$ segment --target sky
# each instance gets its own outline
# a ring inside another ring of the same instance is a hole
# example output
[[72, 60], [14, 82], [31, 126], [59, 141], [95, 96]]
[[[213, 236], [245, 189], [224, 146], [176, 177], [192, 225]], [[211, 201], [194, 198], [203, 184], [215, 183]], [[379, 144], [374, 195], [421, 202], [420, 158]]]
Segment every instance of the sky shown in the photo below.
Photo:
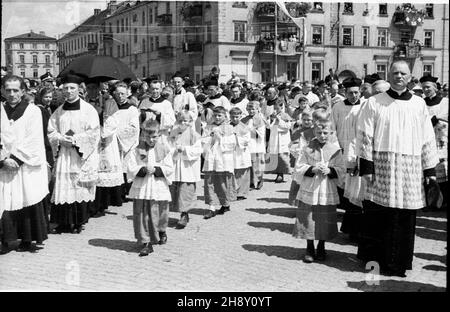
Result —
[[105, 9], [107, 5], [107, 0], [38, 0], [33, 1], [27, 0], [1, 0], [2, 12], [1, 43], [1, 66], [5, 66], [4, 41], [5, 38], [11, 37], [27, 33], [31, 30], [36, 33], [44, 31], [47, 36], [58, 38], [58, 36], [68, 32], [81, 23], [86, 19], [93, 14], [95, 8]]

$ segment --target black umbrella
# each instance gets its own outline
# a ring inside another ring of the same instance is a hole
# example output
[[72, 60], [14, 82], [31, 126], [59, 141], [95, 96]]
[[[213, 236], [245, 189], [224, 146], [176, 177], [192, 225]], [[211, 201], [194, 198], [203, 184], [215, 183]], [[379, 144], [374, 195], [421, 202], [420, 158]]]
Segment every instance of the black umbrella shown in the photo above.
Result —
[[118, 80], [123, 80], [128, 79], [135, 80], [137, 79], [135, 75], [125, 63], [118, 59], [110, 56], [90, 55], [85, 55], [74, 59], [61, 71], [58, 77], [62, 77], [69, 73], [73, 73], [90, 79], [94, 79], [99, 81]]

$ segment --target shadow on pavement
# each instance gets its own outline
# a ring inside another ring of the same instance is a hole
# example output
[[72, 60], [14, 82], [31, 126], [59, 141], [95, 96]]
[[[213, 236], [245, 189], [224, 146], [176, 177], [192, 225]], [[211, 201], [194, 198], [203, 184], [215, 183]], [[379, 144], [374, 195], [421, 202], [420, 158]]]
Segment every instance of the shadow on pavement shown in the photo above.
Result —
[[261, 214], [267, 214], [284, 217], [293, 218], [296, 216], [296, 208], [266, 208], [268, 209], [260, 208], [248, 208], [247, 211], [250, 211], [255, 212]]
[[284, 223], [270, 222], [248, 222], [247, 224], [253, 227], [260, 228], [266, 228], [272, 230], [270, 231], [274, 231], [276, 230], [284, 233], [291, 234], [292, 234], [293, 228], [293, 224]]
[[179, 219], [171, 218], [169, 218], [169, 220], [168, 227], [171, 228], [175, 228], [177, 225]]
[[208, 209], [194, 208], [196, 209], [191, 209], [189, 210], [189, 214], [200, 215], [202, 216], [206, 214], [209, 210]]
[[88, 242], [89, 244], [90, 245], [98, 247], [103, 247], [114, 250], [122, 250], [122, 251], [138, 253], [139, 249], [135, 241], [122, 240], [118, 239], [103, 239], [98, 238], [94, 239], [90, 239]]
[[414, 256], [427, 260], [434, 261], [438, 261], [442, 263], [446, 264], [446, 255], [441, 256], [441, 255], [430, 254], [428, 253], [414, 253]]
[[349, 287], [360, 290], [366, 292], [429, 292], [442, 292], [447, 290], [443, 287], [440, 287], [430, 284], [421, 283], [417, 282], [401, 281], [393, 280], [380, 280], [378, 285], [368, 285], [366, 281], [357, 281], [359, 282], [348, 281], [347, 284]]
[[432, 220], [422, 217], [417, 217], [416, 221], [416, 225], [419, 226], [427, 228], [436, 230], [447, 231], [447, 221], [442, 221]]
[[447, 267], [443, 266], [435, 265], [427, 265], [423, 267], [423, 269], [435, 271], [447, 271]]
[[275, 192], [284, 193], [290, 193], [290, 191], [288, 190], [278, 190]]
[[270, 203], [270, 202], [277, 203], [283, 203], [288, 204], [288, 198], [269, 198], [263, 197], [265, 198], [257, 198], [258, 201], [266, 201]]
[[447, 214], [446, 210], [430, 211], [425, 211], [422, 209], [420, 209], [417, 213], [417, 217], [427, 217], [438, 218], [447, 219]]
[[416, 228], [416, 235], [422, 238], [427, 239], [445, 241], [447, 241], [447, 233], [433, 230], [432, 229], [422, 228], [418, 227], [420, 228]]
[[[356, 255], [348, 253], [327, 249], [327, 259], [324, 261], [318, 261], [317, 263], [343, 271], [350, 272], [357, 272], [366, 273], [360, 261], [356, 257]], [[306, 249], [304, 248], [297, 248], [286, 246], [263, 245], [245, 244], [241, 246], [246, 250], [252, 252], [257, 252], [265, 254], [268, 256], [274, 256], [288, 260], [295, 260], [301, 262]], [[302, 244], [307, 245], [303, 241]]]

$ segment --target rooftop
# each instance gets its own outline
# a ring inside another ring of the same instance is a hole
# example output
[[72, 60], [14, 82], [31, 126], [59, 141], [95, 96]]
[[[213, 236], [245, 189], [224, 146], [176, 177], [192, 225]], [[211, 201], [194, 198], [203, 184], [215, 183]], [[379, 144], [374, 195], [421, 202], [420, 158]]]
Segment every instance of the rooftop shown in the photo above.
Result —
[[14, 41], [33, 40], [41, 40], [56, 41], [56, 38], [47, 36], [45, 34], [37, 33], [31, 31], [28, 33], [12, 37], [6, 38], [5, 37], [4, 41]]

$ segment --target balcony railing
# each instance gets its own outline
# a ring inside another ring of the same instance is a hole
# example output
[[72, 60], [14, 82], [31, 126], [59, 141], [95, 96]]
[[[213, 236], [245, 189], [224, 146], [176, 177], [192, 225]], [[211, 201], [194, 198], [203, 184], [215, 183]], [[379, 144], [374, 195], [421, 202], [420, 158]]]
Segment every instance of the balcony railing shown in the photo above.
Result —
[[278, 40], [276, 45], [274, 39], [263, 39], [256, 42], [256, 53], [273, 53], [276, 49], [277, 55], [284, 56], [290, 56], [295, 55], [302, 52], [302, 42], [297, 42], [285, 40]]
[[202, 16], [202, 3], [188, 2], [186, 2], [179, 13], [182, 15], [183, 19], [188, 21]]
[[406, 3], [401, 6], [397, 7], [394, 13], [393, 18], [393, 24], [400, 26], [410, 26], [412, 27], [421, 26], [424, 20], [426, 12], [422, 10], [418, 10], [410, 4]]
[[157, 16], [157, 23], [159, 26], [163, 26], [172, 25], [172, 14], [162, 14]]
[[162, 58], [170, 58], [174, 56], [174, 50], [172, 46], [163, 46], [158, 48], [158, 56]]
[[396, 58], [403, 59], [401, 58], [408, 59], [412, 59], [417, 58], [421, 56], [421, 45], [416, 41], [412, 41], [414, 42], [407, 43], [403, 43], [396, 46], [394, 52], [394, 57]]
[[201, 52], [202, 50], [202, 43], [200, 42], [184, 42], [183, 45], [183, 52]]
[[103, 42], [112, 42], [113, 40], [113, 34], [111, 33], [103, 33], [102, 36]]

